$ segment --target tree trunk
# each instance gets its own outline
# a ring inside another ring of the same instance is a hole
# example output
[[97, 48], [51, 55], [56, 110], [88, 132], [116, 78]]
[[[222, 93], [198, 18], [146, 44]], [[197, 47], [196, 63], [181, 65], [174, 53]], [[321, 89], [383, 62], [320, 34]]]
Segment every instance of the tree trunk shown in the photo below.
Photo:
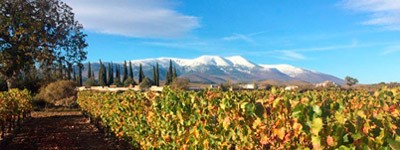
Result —
[[67, 79], [70, 80], [71, 80], [72, 76], [71, 78], [72, 64], [68, 63], [67, 67], [68, 67], [66, 72], [67, 74]]
[[6, 79], [8, 90], [11, 90], [12, 88], [16, 88], [16, 76], [14, 75], [11, 77], [9, 77]]

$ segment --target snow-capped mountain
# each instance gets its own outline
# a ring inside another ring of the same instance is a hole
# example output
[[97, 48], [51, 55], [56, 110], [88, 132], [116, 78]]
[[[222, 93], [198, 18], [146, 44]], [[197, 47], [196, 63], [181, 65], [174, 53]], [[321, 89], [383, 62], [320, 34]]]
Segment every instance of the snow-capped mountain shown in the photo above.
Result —
[[306, 72], [306, 70], [289, 65], [285, 64], [280, 64], [276, 65], [259, 65], [261, 66], [265, 69], [276, 69], [281, 72], [293, 78], [297, 76]]
[[331, 75], [321, 73], [316, 71], [308, 70], [301, 68], [300, 68], [285, 64], [271, 65], [267, 65], [263, 64], [265, 65], [259, 65], [261, 66], [265, 69], [276, 69], [281, 72], [289, 76], [294, 79], [302, 81], [304, 81], [312, 83], [319, 83], [327, 80], [332, 81], [339, 84], [344, 84], [344, 81], [341, 79]]
[[[164, 80], [170, 61], [176, 67], [177, 73], [180, 77], [184, 77], [189, 78], [191, 82], [214, 83], [221, 83], [229, 80], [239, 82], [252, 82], [266, 80], [286, 81], [297, 80], [313, 83], [317, 83], [329, 80], [343, 85], [344, 81], [334, 76], [313, 71], [284, 64], [274, 65], [261, 64], [263, 65], [256, 64], [240, 56], [225, 57], [204, 55], [197, 58], [191, 59], [168, 58], [166, 57], [150, 59], [132, 60], [131, 62], [134, 67], [136, 76], [138, 73], [138, 66], [142, 64], [146, 76], [152, 76], [152, 66], [155, 66], [158, 62], [160, 69], [160, 78]], [[99, 63], [92, 63], [93, 70], [97, 71], [99, 67]], [[117, 63], [122, 67], [121, 63]]]

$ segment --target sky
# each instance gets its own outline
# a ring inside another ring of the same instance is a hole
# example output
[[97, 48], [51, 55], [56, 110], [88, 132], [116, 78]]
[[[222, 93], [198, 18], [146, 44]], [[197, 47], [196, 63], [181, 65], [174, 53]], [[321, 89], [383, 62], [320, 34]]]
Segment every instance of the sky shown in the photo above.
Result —
[[349, 76], [357, 78], [361, 83], [400, 82], [400, 0], [325, 0], [321, 1], [309, 0], [296, 1], [288, 0], [234, 0], [101, 0], [64, 0], [72, 8], [76, 18], [84, 26], [88, 44], [88, 61], [107, 61], [120, 62], [124, 60], [131, 60], [162, 57], [195, 58], [203, 55], [234, 56], [239, 55], [257, 64], [288, 64], [329, 74], [342, 78]]

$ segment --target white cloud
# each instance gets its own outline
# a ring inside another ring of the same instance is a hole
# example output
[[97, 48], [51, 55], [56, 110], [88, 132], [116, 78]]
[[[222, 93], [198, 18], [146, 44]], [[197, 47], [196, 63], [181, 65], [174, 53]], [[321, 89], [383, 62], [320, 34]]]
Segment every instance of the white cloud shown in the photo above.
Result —
[[171, 5], [164, 0], [66, 0], [65, 2], [72, 7], [75, 14], [79, 22], [80, 22], [84, 25], [85, 29], [102, 33], [127, 36], [131, 37], [152, 38], [164, 38], [179, 37], [184, 35], [194, 29], [200, 27], [199, 20], [197, 17], [182, 14], [174, 10]]
[[280, 59], [294, 61], [303, 60], [307, 60], [307, 57], [301, 53], [296, 51], [288, 50], [270, 50], [272, 51], [267, 51], [249, 52], [245, 53], [245, 55], [259, 56], [263, 56], [263, 55], [272, 57]]
[[265, 32], [255, 32], [257, 33], [245, 34], [247, 35], [243, 34], [239, 34], [235, 33], [229, 36], [221, 38], [223, 39], [221, 40], [227, 41], [231, 41], [240, 40], [253, 44], [255, 44], [255, 42], [253, 38], [253, 36], [255, 36], [263, 33]]
[[281, 57], [280, 55], [279, 58], [289, 60], [305, 60], [306, 58], [303, 54], [293, 51], [285, 50], [281, 50], [283, 51], [278, 51], [276, 52], [280, 53]]
[[378, 25], [384, 27], [385, 29], [392, 30], [400, 31], [400, 1], [398, 0], [346, 0], [342, 1], [342, 3], [345, 8], [350, 9], [357, 11], [363, 12], [370, 13], [370, 19], [363, 22], [364, 25]]
[[306, 52], [311, 52], [324, 51], [328, 51], [337, 50], [353, 48], [361, 46], [361, 45], [358, 44], [358, 41], [354, 40], [351, 44], [338, 45], [334, 45], [318, 47], [301, 48], [296, 49], [292, 49], [289, 51]]
[[208, 44], [204, 42], [191, 42], [186, 41], [184, 42], [142, 42], [142, 44], [147, 45], [155, 46], [166, 47], [172, 48], [185, 49], [200, 49], [205, 47], [209, 45]]
[[[326, 51], [345, 50], [358, 47], [364, 47], [369, 45], [359, 45], [358, 41], [357, 40], [353, 40], [350, 44], [338, 45], [333, 45], [317, 47], [311, 47], [292, 49], [278, 49], [272, 50], [258, 51], [248, 52], [245, 54], [254, 56], [257, 55], [269, 55], [280, 59], [296, 61], [294, 60], [305, 60], [309, 59], [304, 53], [322, 52]], [[378, 45], [376, 44], [370, 44], [373, 45]]]
[[388, 55], [393, 53], [400, 52], [400, 45], [394, 45], [396, 46], [392, 46], [385, 48], [387, 49], [380, 54], [382, 55]]
[[254, 40], [249, 36], [248, 36], [241, 34], [233, 34], [233, 35], [225, 37], [223, 37], [223, 40], [228, 41], [240, 40], [250, 43], [254, 43]]

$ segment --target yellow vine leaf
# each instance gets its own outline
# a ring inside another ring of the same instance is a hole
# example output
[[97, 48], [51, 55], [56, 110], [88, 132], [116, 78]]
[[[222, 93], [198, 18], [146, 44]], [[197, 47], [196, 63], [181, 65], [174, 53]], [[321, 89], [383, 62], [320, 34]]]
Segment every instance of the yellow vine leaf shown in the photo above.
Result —
[[273, 133], [278, 136], [279, 139], [283, 140], [285, 136], [285, 127], [282, 127], [278, 129], [273, 129]]
[[252, 127], [253, 129], [257, 129], [258, 126], [262, 124], [262, 122], [260, 118], [257, 118], [253, 123]]
[[267, 135], [262, 135], [260, 141], [261, 144], [264, 145], [268, 143], [269, 139]]
[[223, 127], [226, 131], [227, 130], [231, 122], [230, 123], [230, 119], [231, 118], [227, 117], [223, 120]]
[[302, 124], [296, 122], [293, 124], [293, 128], [295, 135], [298, 135], [302, 129], [303, 128]]
[[358, 117], [359, 115], [360, 117], [365, 119], [366, 117], [365, 113], [363, 112], [365, 111], [359, 110], [357, 113]]
[[323, 122], [321, 118], [314, 118], [312, 122], [312, 132], [314, 135], [318, 135], [318, 134], [322, 128], [323, 126]]
[[209, 149], [209, 142], [206, 138], [206, 140], [204, 140], [203, 145], [205, 149]]
[[337, 112], [336, 111], [335, 116], [336, 120], [341, 124], [343, 125], [344, 123], [345, 125], [346, 119], [343, 113]]
[[177, 116], [179, 120], [180, 124], [182, 124], [183, 126], [184, 122], [184, 121], [181, 113], [179, 112], [177, 112]]
[[311, 143], [312, 141], [313, 149], [318, 150], [322, 150], [323, 148], [321, 145], [320, 138], [317, 136], [312, 136]]
[[195, 126], [193, 130], [193, 134], [195, 138], [198, 138], [199, 136], [198, 129], [197, 131], [197, 126]]

